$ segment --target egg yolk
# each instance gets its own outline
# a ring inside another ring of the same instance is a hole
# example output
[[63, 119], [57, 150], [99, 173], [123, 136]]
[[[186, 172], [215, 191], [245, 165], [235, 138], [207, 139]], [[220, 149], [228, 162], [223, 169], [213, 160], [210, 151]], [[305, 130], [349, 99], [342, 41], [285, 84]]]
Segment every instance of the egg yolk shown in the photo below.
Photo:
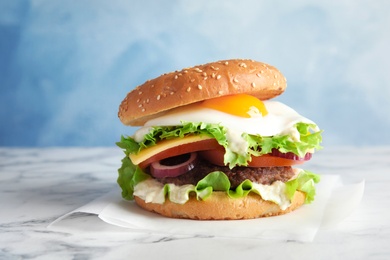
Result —
[[264, 104], [262, 101], [255, 97], [247, 94], [238, 94], [232, 95], [224, 96], [203, 101], [199, 104], [200, 106], [213, 109], [233, 115], [247, 118], [259, 116], [261, 114], [264, 118], [268, 113]]

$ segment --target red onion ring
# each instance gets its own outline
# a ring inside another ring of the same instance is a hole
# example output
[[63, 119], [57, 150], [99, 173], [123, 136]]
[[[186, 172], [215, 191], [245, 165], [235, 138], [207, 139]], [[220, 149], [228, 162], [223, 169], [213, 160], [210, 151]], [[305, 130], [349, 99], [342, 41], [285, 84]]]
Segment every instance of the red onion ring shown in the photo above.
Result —
[[283, 158], [300, 161], [306, 161], [311, 159], [312, 155], [312, 153], [306, 153], [304, 157], [300, 157], [297, 155], [291, 152], [285, 153], [283, 153], [276, 149], [272, 149], [272, 153], [271, 151], [270, 155]]
[[[151, 163], [150, 168], [151, 175], [157, 178], [172, 177], [176, 177], [185, 173], [193, 169], [195, 166], [197, 162], [197, 153], [194, 152], [189, 154], [189, 158], [185, 161], [178, 164], [172, 165], [165, 165], [161, 163], [166, 159], [159, 161], [158, 161]], [[179, 155], [181, 156], [176, 156], [179, 157], [184, 155]]]

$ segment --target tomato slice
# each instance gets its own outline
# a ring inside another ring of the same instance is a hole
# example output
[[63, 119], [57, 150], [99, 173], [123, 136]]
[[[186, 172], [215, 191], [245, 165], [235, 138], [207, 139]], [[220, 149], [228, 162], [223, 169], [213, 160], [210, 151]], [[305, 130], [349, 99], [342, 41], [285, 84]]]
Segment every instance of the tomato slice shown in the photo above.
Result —
[[172, 157], [183, 154], [201, 151], [208, 150], [215, 150], [220, 148], [224, 149], [218, 143], [215, 139], [207, 139], [205, 140], [199, 141], [181, 145], [174, 147], [168, 149], [153, 156], [142, 162], [138, 165], [141, 169], [143, 169], [150, 165], [153, 162], [162, 160], [167, 158]]
[[[285, 166], [289, 166], [301, 164], [306, 161], [300, 160], [296, 160], [288, 159], [270, 155], [266, 155], [258, 156], [252, 156], [252, 160], [248, 163], [248, 167], [266, 167]], [[199, 152], [200, 156], [203, 158], [216, 165], [224, 166], [224, 154], [225, 152], [223, 148], [219, 147], [219, 148], [211, 150], [203, 151]]]

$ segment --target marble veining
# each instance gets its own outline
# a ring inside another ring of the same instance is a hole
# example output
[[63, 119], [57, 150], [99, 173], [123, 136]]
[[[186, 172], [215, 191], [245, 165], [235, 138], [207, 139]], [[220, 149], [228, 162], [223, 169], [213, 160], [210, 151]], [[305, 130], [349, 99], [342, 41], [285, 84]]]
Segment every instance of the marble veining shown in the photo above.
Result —
[[168, 257], [194, 259], [259, 257], [269, 259], [390, 259], [390, 249], [388, 245], [390, 238], [390, 211], [388, 207], [390, 196], [388, 189], [390, 182], [390, 147], [337, 147], [325, 149], [317, 153], [304, 167], [318, 173], [342, 175], [344, 181], [353, 183], [365, 179], [366, 185], [364, 197], [358, 208], [345, 220], [336, 227], [329, 229], [321, 229], [312, 243], [302, 243], [294, 241], [276, 241], [180, 235], [162, 234], [147, 232], [132, 232], [114, 227], [108, 227], [104, 231], [93, 228], [99, 219], [88, 214], [81, 214], [72, 217], [84, 223], [88, 232], [78, 233], [68, 233], [46, 229], [47, 225], [60, 216], [77, 208], [106, 193], [116, 187], [116, 172], [123, 154], [118, 148], [108, 148], [0, 148], [0, 259], [119, 259], [127, 257], [145, 259], [167, 259]]

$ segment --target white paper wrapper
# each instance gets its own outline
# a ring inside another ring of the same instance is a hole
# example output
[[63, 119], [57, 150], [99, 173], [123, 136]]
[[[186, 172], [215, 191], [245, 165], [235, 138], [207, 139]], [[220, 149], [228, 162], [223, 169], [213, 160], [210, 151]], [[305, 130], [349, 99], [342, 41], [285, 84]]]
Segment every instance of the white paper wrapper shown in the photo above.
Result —
[[[259, 239], [290, 240], [305, 242], [311, 242], [320, 228], [328, 228], [333, 227], [347, 217], [359, 204], [364, 192], [364, 180], [356, 184], [344, 185], [338, 175], [321, 175], [321, 181], [317, 186], [317, 193], [313, 204], [304, 205], [295, 211], [288, 214], [275, 217], [247, 220], [209, 221], [200, 221], [166, 218], [154, 213], [151, 213], [139, 208], [134, 202], [123, 201], [118, 190], [113, 191], [59, 218], [49, 225], [50, 229], [59, 230], [63, 232], [81, 232], [86, 229], [86, 217], [79, 214], [76, 218], [74, 213], [87, 213], [96, 215], [108, 225], [102, 223], [101, 227], [96, 227], [97, 223], [94, 219], [94, 232], [104, 232], [108, 231], [117, 232], [145, 231], [150, 232], [179, 235], [245, 238]], [[65, 221], [71, 217], [73, 221]]]

